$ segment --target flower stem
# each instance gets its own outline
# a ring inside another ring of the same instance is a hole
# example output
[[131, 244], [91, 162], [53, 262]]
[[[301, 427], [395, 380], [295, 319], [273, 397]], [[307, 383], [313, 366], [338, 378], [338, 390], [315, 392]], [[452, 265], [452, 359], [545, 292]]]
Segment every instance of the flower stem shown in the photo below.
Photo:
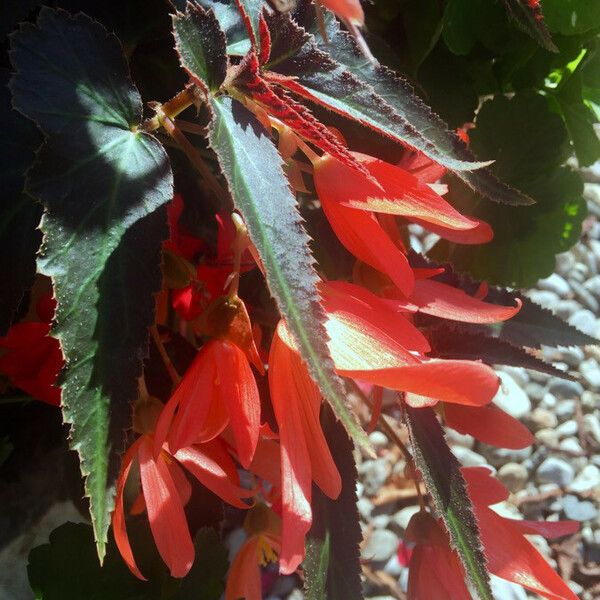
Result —
[[178, 385], [181, 380], [181, 376], [177, 372], [170, 358], [167, 353], [157, 328], [154, 324], [150, 329], [152, 337], [167, 371], [174, 385]]

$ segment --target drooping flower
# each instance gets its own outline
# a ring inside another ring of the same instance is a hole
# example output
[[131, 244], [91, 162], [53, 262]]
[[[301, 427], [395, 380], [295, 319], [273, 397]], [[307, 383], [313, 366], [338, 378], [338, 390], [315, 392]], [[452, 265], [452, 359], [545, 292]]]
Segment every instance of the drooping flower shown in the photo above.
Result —
[[192, 566], [195, 552], [184, 511], [191, 494], [191, 487], [184, 470], [194, 476], [199, 482], [226, 502], [238, 508], [249, 508], [241, 499], [250, 497], [254, 492], [239, 488], [239, 479], [235, 465], [221, 441], [217, 439], [201, 445], [192, 445], [172, 452], [165, 446], [155, 453], [153, 428], [162, 404], [157, 400], [147, 398], [136, 404], [133, 427], [142, 434], [125, 453], [117, 483], [115, 506], [112, 521], [116, 544], [125, 562], [132, 573], [141, 579], [145, 579], [135, 561], [126, 528], [124, 491], [134, 462], [139, 466], [141, 492], [132, 507], [132, 512], [138, 514], [145, 509], [153, 536], [159, 553], [173, 577], [184, 577]]
[[156, 453], [166, 440], [172, 452], [194, 443], [209, 441], [219, 435], [229, 423], [232, 430], [239, 459], [245, 468], [252, 460], [258, 440], [260, 427], [260, 398], [255, 378], [249, 363], [249, 358], [259, 370], [263, 368], [254, 343], [249, 319], [242, 301], [235, 296], [218, 298], [205, 312], [203, 331], [213, 337], [200, 350], [166, 405], [156, 427]]
[[281, 545], [281, 520], [277, 514], [263, 504], [259, 504], [248, 511], [244, 523], [244, 528], [248, 537], [236, 555], [230, 566], [226, 585], [225, 600], [262, 600], [261, 567], [271, 562], [276, 562]]
[[269, 383], [271, 400], [279, 430], [281, 458], [282, 528], [280, 563], [280, 572], [286, 574], [294, 572], [304, 557], [304, 538], [312, 523], [311, 497], [312, 499], [312, 481], [329, 497], [335, 500], [341, 491], [341, 479], [320, 425], [321, 396], [298, 352], [295, 343], [284, 322], [280, 321], [272, 341], [269, 360]]
[[36, 312], [40, 321], [25, 321], [12, 325], [5, 336], [0, 338], [0, 348], [5, 349], [5, 353], [0, 356], [0, 374], [6, 375], [11, 385], [24, 391], [33, 398], [55, 406], [60, 404], [61, 389], [55, 386], [56, 380], [63, 365], [63, 358], [58, 339], [49, 336], [51, 324], [54, 312], [55, 303], [50, 294], [40, 297], [36, 306]]

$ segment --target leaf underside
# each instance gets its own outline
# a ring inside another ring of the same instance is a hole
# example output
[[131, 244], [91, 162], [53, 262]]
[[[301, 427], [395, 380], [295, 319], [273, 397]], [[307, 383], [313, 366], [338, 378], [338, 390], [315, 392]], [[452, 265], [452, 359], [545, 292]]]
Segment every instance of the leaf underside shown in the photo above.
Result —
[[154, 316], [154, 293], [161, 288], [160, 260], [161, 242], [167, 232], [164, 212], [156, 210], [172, 197], [172, 177], [166, 153], [154, 137], [134, 130], [142, 115], [141, 99], [131, 81], [118, 39], [84, 14], [72, 17], [65, 11], [42, 8], [36, 25], [25, 24], [12, 38], [12, 61], [17, 72], [11, 83], [15, 107], [38, 124], [47, 137], [27, 178], [26, 190], [42, 201], [45, 211], [42, 222], [43, 242], [37, 269], [52, 278], [58, 305], [52, 334], [59, 339], [66, 363], [61, 379], [63, 418], [71, 427], [71, 448], [78, 452], [96, 538], [99, 558], [103, 558], [124, 429], [130, 426], [130, 403], [137, 395], [137, 382], [147, 350], [147, 330]]
[[257, 249], [265, 269], [268, 286], [278, 305], [280, 312], [294, 336], [311, 375], [330, 404], [353, 438], [363, 445], [368, 445], [365, 434], [347, 408], [343, 383], [335, 372], [327, 344], [328, 337], [324, 325], [326, 317], [317, 291], [318, 277], [314, 269], [314, 261], [309, 247], [310, 239], [306, 233], [293, 196], [282, 169], [282, 159], [260, 123], [241, 103], [228, 97], [223, 96], [209, 100], [214, 114], [209, 138], [211, 146], [216, 153], [236, 207], [243, 215], [250, 237]]
[[[383, 65], [370, 62], [360, 51], [349, 34], [341, 30], [336, 20], [330, 14], [325, 20], [328, 43], [317, 33], [313, 10], [309, 3], [300, 2], [295, 16], [304, 30], [284, 15], [276, 15], [268, 19], [272, 40], [271, 59], [267, 67], [280, 74], [295, 77], [290, 89], [312, 101], [321, 104], [343, 116], [357, 121], [381, 135], [421, 151], [435, 161], [447, 167], [478, 193], [498, 203], [513, 205], [527, 205], [532, 203], [531, 198], [501, 181], [487, 168], [481, 168], [485, 163], [477, 163], [475, 157], [447, 126], [415, 93], [409, 82]], [[315, 31], [315, 37], [306, 31]]]
[[531, 2], [527, 0], [503, 0], [506, 9], [508, 14], [519, 27], [521, 29], [540, 44], [544, 48], [549, 51], [557, 53], [558, 49], [553, 41], [549, 31], [544, 21], [542, 11], [539, 3]]
[[416, 409], [404, 404], [405, 420], [408, 428], [416, 466], [421, 473], [428, 491], [432, 498], [437, 515], [442, 518], [448, 532], [453, 548], [457, 551], [469, 581], [481, 600], [493, 600], [485, 556], [481, 544], [479, 531], [471, 502], [468, 495], [465, 481], [460, 471], [460, 465], [448, 446], [442, 429], [432, 408]]

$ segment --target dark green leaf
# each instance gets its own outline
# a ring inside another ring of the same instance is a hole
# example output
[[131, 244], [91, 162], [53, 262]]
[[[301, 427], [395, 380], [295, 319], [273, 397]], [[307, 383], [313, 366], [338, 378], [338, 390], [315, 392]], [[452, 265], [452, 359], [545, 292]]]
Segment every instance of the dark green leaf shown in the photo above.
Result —
[[477, 279], [511, 287], [527, 287], [554, 271], [555, 254], [568, 250], [579, 238], [582, 221], [586, 214], [586, 205], [582, 195], [583, 188], [580, 176], [561, 165], [570, 154], [566, 129], [559, 115], [550, 111], [546, 98], [538, 94], [517, 94], [510, 100], [501, 96], [485, 103], [478, 113], [477, 126], [471, 133], [472, 146], [483, 156], [497, 156], [494, 171], [505, 180], [521, 189], [537, 201], [536, 206], [502, 208], [482, 202], [457, 182], [452, 182], [449, 199], [460, 211], [477, 216], [490, 223], [494, 230], [494, 239], [488, 244], [467, 247], [440, 241], [429, 254], [438, 262], [449, 262], [459, 271], [467, 271]]
[[442, 17], [439, 4], [436, 0], [423, 0], [417, 3], [411, 2], [406, 5], [402, 13], [407, 40], [408, 47], [410, 51], [413, 72], [416, 72], [423, 61], [431, 51], [437, 42], [442, 30]]
[[153, 322], [154, 294], [160, 287], [160, 261], [161, 241], [166, 235], [164, 212], [155, 210], [172, 198], [172, 177], [164, 148], [151, 136], [136, 130], [142, 114], [141, 100], [131, 81], [117, 39], [82, 13], [73, 18], [63, 11], [41, 10], [37, 26], [26, 25], [12, 38], [13, 62], [17, 72], [11, 83], [16, 108], [38, 123], [47, 137], [27, 180], [27, 190], [43, 202], [45, 209], [42, 225], [44, 241], [37, 268], [52, 278], [58, 305], [53, 333], [59, 340], [67, 363], [61, 381], [64, 420], [71, 425], [71, 447], [79, 453], [100, 558], [104, 555], [123, 429], [130, 425], [130, 401], [137, 396], [137, 381], [147, 349], [147, 328]]
[[196, 558], [191, 570], [182, 582], [181, 586], [172, 600], [188, 600], [195, 598], [202, 600], [220, 600], [225, 589], [225, 578], [229, 565], [227, 549], [222, 544], [216, 531], [209, 527], [202, 527], [195, 536], [194, 541], [196, 552]]
[[41, 217], [42, 208], [35, 200], [23, 192], [25, 172], [33, 161], [35, 151], [41, 140], [39, 133], [34, 125], [11, 108], [10, 93], [6, 86], [8, 79], [8, 72], [3, 70], [0, 74], [0, 121], [3, 125], [4, 136], [0, 149], [0, 176], [2, 183], [0, 218], [0, 290], [0, 335], [5, 335], [25, 291], [32, 285], [35, 272], [35, 254], [41, 242], [41, 234], [37, 228]]
[[131, 574], [119, 555], [111, 538], [109, 551], [103, 567], [99, 565], [95, 550], [92, 528], [86, 524], [66, 523], [51, 532], [48, 544], [35, 547], [30, 553], [27, 568], [30, 584], [37, 600], [139, 600], [155, 598], [151, 584], [141, 581]]
[[471, 330], [470, 326], [457, 323], [452, 325], [444, 323], [427, 329], [427, 338], [432, 348], [430, 355], [445, 359], [480, 360], [490, 365], [499, 364], [526, 368], [554, 376], [572, 380], [575, 379], [568, 373], [560, 370], [538, 358], [523, 348], [510, 343], [498, 337], [494, 337]]
[[313, 525], [307, 537], [307, 554], [303, 565], [305, 573], [305, 591], [307, 600], [362, 600], [362, 594], [360, 576], [361, 571], [359, 547], [362, 537], [356, 503], [356, 487], [357, 473], [353, 455], [353, 445], [340, 423], [335, 420], [330, 410], [323, 409], [321, 419], [324, 432], [343, 483], [341, 494], [336, 500], [329, 499], [314, 484], [312, 505], [313, 515]]
[[523, 303], [521, 310], [510, 320], [494, 326], [500, 338], [514, 344], [534, 348], [539, 348], [543, 345], [552, 346], [580, 346], [598, 344], [598, 340], [580, 331], [549, 311], [521, 295], [492, 288], [488, 296], [489, 301], [500, 303], [513, 302], [515, 297], [519, 297]]
[[[305, 36], [303, 42], [287, 53], [275, 51], [278, 37], [296, 42], [300, 37], [293, 32], [293, 24], [286, 23], [281, 16], [269, 22], [273, 39], [271, 68], [280, 73], [297, 77], [297, 83], [308, 91], [312, 99], [347, 117], [357, 120], [373, 130], [392, 139], [420, 150], [435, 161], [446, 166], [481, 194], [499, 203], [518, 205], [531, 204], [531, 199], [498, 180], [489, 169], [468, 170], [480, 165], [453, 132], [449, 132], [446, 124], [416, 95], [411, 85], [397, 74], [382, 65], [375, 65], [363, 56], [347, 33], [341, 31], [335, 19], [326, 19], [327, 35], [331, 43], [327, 44], [318, 37]], [[311, 17], [300, 14], [301, 22], [308, 27], [313, 25]]]
[[[546, 24], [540, 7], [528, 0], [503, 0], [505, 6], [509, 15], [523, 31], [529, 35], [543, 47], [552, 52], [559, 52], [553, 41]], [[564, 4], [569, 1], [558, 0]], [[543, 5], [545, 12], [546, 6], [546, 1]], [[550, 27], [551, 30], [555, 30]]]
[[179, 54], [181, 63], [197, 85], [206, 90], [217, 91], [225, 79], [227, 68], [226, 38], [213, 11], [205, 8], [196, 3], [188, 2], [185, 14], [179, 12], [173, 16], [173, 24], [176, 49]]
[[227, 38], [227, 53], [230, 55], [243, 56], [250, 50], [251, 42], [245, 25], [234, 0], [222, 3], [214, 0], [197, 0], [197, 2], [206, 8], [212, 8], [219, 23]]
[[436, 512], [442, 519], [448, 532], [453, 547], [459, 555], [469, 581], [481, 600], [493, 600], [485, 556], [481, 544], [479, 531], [464, 479], [460, 471], [460, 465], [448, 446], [442, 429], [432, 408], [415, 409], [405, 405], [405, 420], [408, 427], [415, 463], [433, 500]]
[[541, 3], [546, 23], [550, 31], [570, 35], [585, 32], [600, 26], [600, 3], [595, 0], [542, 0]]
[[228, 97], [211, 98], [213, 116], [210, 144], [217, 154], [221, 168], [227, 180], [235, 205], [243, 216], [251, 238], [257, 249], [266, 271], [268, 285], [281, 313], [294, 336], [311, 375], [352, 436], [360, 443], [367, 444], [365, 434], [347, 408], [343, 384], [335, 372], [327, 345], [327, 335], [324, 325], [326, 317], [317, 292], [318, 277], [313, 266], [314, 260], [309, 248], [310, 239], [306, 233], [283, 171], [281, 158], [262, 126], [251, 113], [238, 102]]
[[580, 166], [587, 166], [593, 164], [600, 156], [600, 140], [593, 126], [596, 121], [594, 113], [584, 104], [582, 93], [582, 80], [581, 71], [577, 69], [560, 88], [555, 97], [561, 109]]

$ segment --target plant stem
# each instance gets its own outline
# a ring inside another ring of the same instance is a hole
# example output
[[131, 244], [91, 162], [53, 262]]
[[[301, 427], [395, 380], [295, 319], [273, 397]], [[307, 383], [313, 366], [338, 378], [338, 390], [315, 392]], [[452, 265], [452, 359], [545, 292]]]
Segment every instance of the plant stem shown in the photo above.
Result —
[[169, 118], [173, 118], [198, 101], [194, 86], [187, 86], [172, 98], [162, 105], [157, 103], [153, 104], [152, 107], [157, 110], [157, 114], [153, 117], [145, 120], [140, 126], [140, 130], [148, 132], [157, 130], [162, 126], [158, 115], [158, 108]]
[[178, 385], [181, 380], [181, 376], [177, 372], [173, 364], [168, 355], [161, 339], [156, 325], [153, 325], [150, 329], [151, 334], [167, 371], [174, 385]]

